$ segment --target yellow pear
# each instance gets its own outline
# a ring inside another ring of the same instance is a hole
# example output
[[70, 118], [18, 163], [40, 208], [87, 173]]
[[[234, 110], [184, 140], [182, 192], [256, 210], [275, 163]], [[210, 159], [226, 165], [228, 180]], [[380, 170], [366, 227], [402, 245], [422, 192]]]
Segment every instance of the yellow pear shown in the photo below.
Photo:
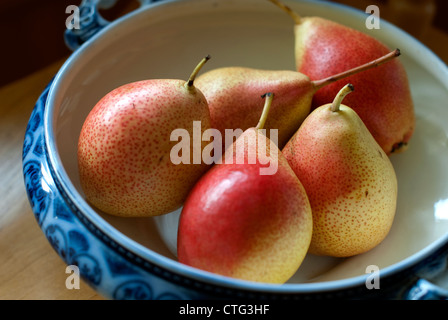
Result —
[[378, 245], [388, 234], [395, 216], [397, 199], [397, 181], [395, 172], [389, 158], [373, 137], [355, 111], [349, 107], [341, 104], [342, 98], [353, 90], [353, 85], [346, 85], [337, 95], [332, 104], [326, 104], [316, 109], [310, 114], [296, 133], [286, 145], [282, 151], [287, 160], [306, 190], [311, 205], [313, 216], [313, 234], [309, 253], [340, 257], [348, 257], [368, 251]]

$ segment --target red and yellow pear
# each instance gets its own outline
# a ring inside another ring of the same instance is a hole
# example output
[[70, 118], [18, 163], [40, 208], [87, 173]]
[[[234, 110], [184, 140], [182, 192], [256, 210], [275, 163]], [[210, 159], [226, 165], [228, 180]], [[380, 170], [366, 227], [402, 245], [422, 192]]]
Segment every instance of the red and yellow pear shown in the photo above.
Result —
[[313, 235], [309, 252], [314, 254], [338, 257], [347, 257], [363, 253], [377, 246], [388, 234], [394, 219], [397, 201], [397, 178], [390, 159], [375, 140], [360, 118], [352, 108], [341, 104], [342, 99], [354, 89], [351, 85], [346, 85], [338, 94], [332, 103], [321, 106], [312, 112], [282, 151], [291, 167], [305, 188], [311, 205], [313, 217]]
[[[296, 272], [305, 257], [311, 240], [312, 230], [312, 216], [309, 202], [304, 189], [278, 148], [263, 134], [262, 130], [273, 95], [268, 95], [263, 114], [257, 126], [247, 129], [226, 151], [221, 162], [214, 165], [198, 182], [189, 195], [180, 215], [178, 234], [178, 258], [180, 262], [213, 273], [244, 280], [271, 283], [284, 283]], [[230, 151], [234, 152], [229, 162], [225, 155]], [[244, 162], [237, 162], [238, 154], [242, 154]]]
[[[358, 89], [354, 93], [347, 97], [345, 103], [355, 110], [376, 140], [388, 155], [405, 150], [413, 134], [415, 127], [415, 112], [408, 79], [404, 65], [396, 58], [386, 65], [350, 76], [343, 81], [335, 82], [316, 92], [313, 98], [312, 110], [317, 107], [331, 102], [342, 86], [348, 82], [354, 85]], [[314, 16], [302, 17], [288, 6], [278, 0], [269, 0], [290, 15], [295, 23], [294, 29], [295, 37], [295, 59], [297, 71], [304, 73], [312, 80], [324, 78], [367, 62], [390, 51], [386, 45], [365, 33], [324, 18]]]
[[[193, 185], [208, 168], [204, 163], [174, 164], [169, 157], [174, 143], [169, 139], [173, 130], [181, 128], [193, 136], [193, 121], [201, 121], [201, 134], [210, 127], [210, 117], [206, 98], [194, 85], [194, 79], [204, 63], [210, 58], [208, 56], [200, 62], [191, 75], [188, 81], [173, 79], [151, 79], [126, 84], [111, 91], [96, 104], [87, 117], [81, 130], [78, 145], [78, 160], [80, 181], [87, 200], [97, 208], [109, 214], [127, 217], [155, 216], [168, 213], [180, 207], [183, 203]], [[196, 152], [192, 143], [190, 153]], [[205, 141], [199, 148], [205, 148]]]

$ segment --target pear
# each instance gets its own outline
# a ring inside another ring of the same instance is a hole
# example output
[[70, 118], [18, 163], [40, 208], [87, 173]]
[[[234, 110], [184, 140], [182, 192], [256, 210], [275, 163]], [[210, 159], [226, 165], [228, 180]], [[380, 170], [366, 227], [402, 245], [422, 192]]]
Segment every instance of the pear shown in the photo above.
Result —
[[[394, 60], [390, 64], [348, 77], [345, 83], [349, 82], [357, 88], [356, 92], [346, 98], [345, 103], [355, 110], [387, 155], [405, 150], [413, 134], [415, 126], [415, 111], [406, 71], [400, 60]], [[270, 0], [290, 15], [295, 23], [294, 31], [295, 35], [295, 55], [297, 71], [307, 74], [313, 80], [322, 78], [337, 73], [368, 61], [389, 51], [386, 45], [366, 34], [330, 20], [318, 17], [303, 17], [278, 0]], [[321, 105], [331, 102], [344, 83], [338, 81], [316, 92], [313, 98], [312, 110]]]
[[[155, 216], [168, 213], [180, 207], [183, 203], [193, 185], [208, 168], [205, 163], [173, 164], [170, 158], [170, 152], [174, 143], [170, 141], [170, 136], [174, 129], [185, 129], [192, 137], [193, 121], [201, 121], [201, 133], [210, 127], [210, 117], [206, 98], [194, 85], [194, 80], [209, 56], [206, 56], [195, 68], [188, 81], [173, 79], [150, 79], [125, 84], [111, 91], [100, 100], [89, 113], [82, 127], [78, 143], [78, 160], [81, 185], [87, 200], [97, 208], [111, 215], [134, 217]], [[197, 152], [192, 145], [190, 154]], [[204, 148], [206, 143], [202, 143], [199, 147]]]
[[[189, 195], [180, 215], [178, 234], [178, 260], [182, 263], [207, 271], [230, 277], [251, 281], [271, 283], [284, 283], [297, 271], [307, 252], [312, 237], [312, 215], [306, 192], [278, 148], [264, 134], [262, 130], [273, 95], [267, 95], [263, 113], [257, 126], [247, 129], [225, 152], [223, 159], [229, 151], [234, 153], [230, 161], [217, 163], [199, 180]], [[244, 161], [237, 163], [238, 154], [244, 154]], [[263, 171], [268, 163], [275, 169]]]
[[340, 257], [347, 257], [363, 253], [377, 246], [388, 234], [394, 219], [397, 201], [397, 178], [389, 158], [373, 137], [360, 118], [352, 108], [341, 104], [342, 98], [353, 90], [353, 85], [346, 85], [338, 94], [332, 104], [326, 104], [314, 110], [283, 149], [283, 154], [306, 190], [313, 211], [313, 235], [309, 252], [313, 254]]
[[226, 129], [239, 129], [243, 131], [251, 127], [258, 119], [262, 106], [257, 104], [257, 97], [264, 92], [273, 91], [277, 97], [274, 101], [266, 125], [266, 129], [278, 129], [278, 147], [282, 148], [299, 127], [310, 111], [313, 97], [318, 91], [336, 81], [357, 73], [363, 72], [390, 61], [400, 55], [400, 51], [396, 49], [383, 56], [358, 66], [319, 80], [311, 81], [306, 74], [290, 70], [266, 70], [243, 67], [226, 67], [214, 69], [199, 76], [196, 81], [196, 85], [205, 95], [209, 105], [212, 127], [220, 131], [224, 138]]

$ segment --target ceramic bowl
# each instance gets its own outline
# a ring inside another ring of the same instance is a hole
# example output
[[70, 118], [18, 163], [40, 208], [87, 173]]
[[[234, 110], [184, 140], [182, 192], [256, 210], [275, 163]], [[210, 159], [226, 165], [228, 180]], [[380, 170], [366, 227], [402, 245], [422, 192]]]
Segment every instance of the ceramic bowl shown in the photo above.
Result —
[[[220, 298], [301, 299], [342, 298], [433, 299], [447, 297], [446, 269], [448, 249], [448, 129], [446, 125], [448, 93], [448, 68], [437, 56], [414, 38], [385, 21], [381, 21], [381, 29], [366, 30], [366, 13], [326, 2], [300, 1], [285, 1], [303, 15], [316, 15], [331, 19], [370, 34], [393, 48], [401, 48], [401, 59], [408, 73], [417, 116], [415, 135], [408, 151], [391, 157], [398, 178], [399, 188], [397, 213], [391, 232], [381, 244], [367, 253], [350, 258], [340, 259], [308, 255], [300, 269], [286, 284], [280, 285], [242, 281], [206, 272], [178, 263], [176, 257], [176, 236], [179, 211], [155, 218], [118, 218], [101, 213], [87, 203], [79, 182], [76, 153], [77, 141], [83, 121], [96, 102], [109, 91], [124, 83], [148, 78], [171, 78], [186, 79], [197, 62], [208, 53], [213, 57], [203, 70], [225, 66], [236, 65], [268, 69], [294, 69], [293, 45], [293, 23], [284, 13], [267, 1], [192, 0], [188, 1], [163, 1], [147, 4], [111, 23], [100, 21], [95, 10], [81, 23], [97, 23], [79, 38], [76, 29], [68, 34], [67, 43], [77, 48], [39, 98], [29, 121], [23, 146], [23, 172], [30, 203], [39, 226], [60, 257], [69, 265], [77, 265], [83, 278], [104, 297], [116, 299], [187, 299]], [[373, 277], [379, 277], [379, 288], [371, 287]]]

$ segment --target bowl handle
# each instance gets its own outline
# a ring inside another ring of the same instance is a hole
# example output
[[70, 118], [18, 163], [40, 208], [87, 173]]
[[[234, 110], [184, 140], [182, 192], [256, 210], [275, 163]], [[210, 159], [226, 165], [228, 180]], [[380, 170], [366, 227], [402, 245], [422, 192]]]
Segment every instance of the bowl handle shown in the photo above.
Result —
[[[72, 13], [72, 15], [67, 18], [66, 25], [66, 29], [64, 35], [64, 40], [67, 47], [73, 51], [74, 51], [111, 22], [103, 18], [99, 13], [99, 9], [108, 9], [115, 5], [117, 0], [83, 0], [79, 6], [71, 6], [75, 9], [73, 11], [67, 6], [67, 13]], [[140, 8], [154, 2], [160, 1], [162, 0], [138, 0], [140, 4]]]
[[408, 300], [448, 300], [448, 290], [440, 287], [436, 285], [425, 279], [419, 279], [414, 285], [408, 292], [407, 297]]
[[416, 280], [410, 288], [405, 293], [404, 299], [409, 300], [448, 300], [448, 288], [445, 286], [448, 285], [448, 243], [445, 243], [426, 259], [420, 262], [416, 272]]

